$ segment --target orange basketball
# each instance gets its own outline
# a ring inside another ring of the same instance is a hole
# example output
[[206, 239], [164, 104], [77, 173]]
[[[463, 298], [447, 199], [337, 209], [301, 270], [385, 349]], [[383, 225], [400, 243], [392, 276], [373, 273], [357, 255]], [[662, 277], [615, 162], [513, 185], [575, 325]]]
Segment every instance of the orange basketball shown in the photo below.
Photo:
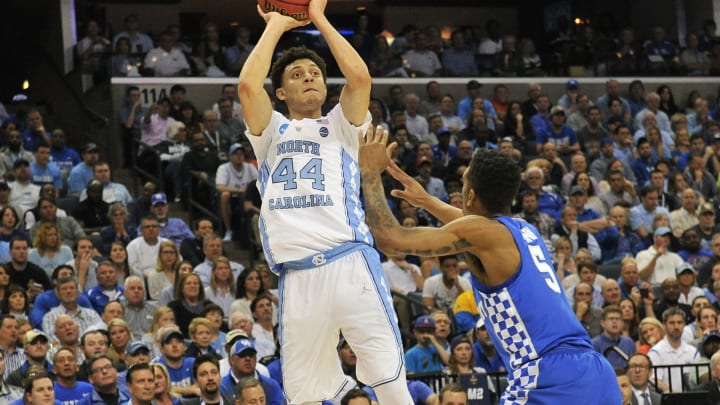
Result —
[[308, 10], [309, 0], [258, 0], [258, 3], [264, 12], [275, 12], [292, 17], [298, 20], [306, 20], [308, 17]]

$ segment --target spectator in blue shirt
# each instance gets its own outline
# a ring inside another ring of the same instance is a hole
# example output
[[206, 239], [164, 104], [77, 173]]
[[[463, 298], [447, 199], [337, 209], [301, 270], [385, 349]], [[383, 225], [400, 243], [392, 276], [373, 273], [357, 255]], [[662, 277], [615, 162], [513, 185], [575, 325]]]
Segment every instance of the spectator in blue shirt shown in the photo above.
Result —
[[565, 123], [565, 113], [563, 108], [559, 106], [554, 106], [550, 112], [550, 125], [536, 132], [536, 141], [539, 154], [544, 144], [548, 142], [554, 143], [561, 157], [566, 157], [575, 152], [580, 151], [580, 146], [575, 131]]
[[443, 365], [439, 354], [432, 342], [434, 338], [435, 328], [435, 321], [429, 316], [424, 315], [417, 318], [414, 324], [413, 332], [417, 340], [417, 344], [408, 350], [405, 355], [406, 359], [406, 368], [408, 374], [417, 374], [437, 372], [441, 372]]
[[502, 359], [498, 353], [490, 336], [487, 331], [484, 319], [479, 319], [476, 325], [475, 330], [476, 341], [473, 345], [473, 356], [475, 360], [475, 366], [485, 369], [488, 373], [499, 372], [505, 372], [505, 368]]
[[102, 315], [104, 309], [106, 304], [111, 301], [124, 301], [123, 288], [117, 285], [117, 277], [116, 270], [112, 262], [108, 261], [103, 261], [97, 265], [96, 271], [97, 285], [87, 290], [84, 295], [89, 299], [93, 307], [98, 314]]
[[52, 131], [50, 149], [51, 161], [60, 168], [63, 178], [67, 178], [72, 168], [82, 161], [80, 156], [77, 151], [72, 148], [66, 146], [66, 139], [65, 132], [61, 129], [56, 129]]
[[100, 353], [90, 358], [86, 363], [89, 370], [88, 380], [93, 386], [93, 391], [91, 396], [87, 397], [80, 401], [79, 405], [108, 405], [126, 403], [130, 399], [118, 388], [117, 379], [117, 371], [110, 356], [105, 353]]
[[[181, 246], [184, 239], [195, 237], [192, 231], [185, 221], [179, 218], [173, 218], [168, 216], [169, 209], [167, 197], [165, 193], [156, 193], [151, 196], [150, 212], [157, 218], [160, 225], [160, 237], [173, 241], [177, 246]], [[140, 231], [138, 227], [138, 235]]]
[[184, 338], [181, 332], [177, 329], [171, 328], [164, 332], [160, 337], [160, 348], [161, 356], [153, 361], [164, 365], [167, 369], [170, 376], [170, 381], [176, 392], [180, 395], [197, 395], [197, 388], [192, 386], [195, 382], [192, 373], [192, 368], [195, 359], [183, 357], [185, 350]]
[[37, 144], [41, 142], [50, 143], [50, 132], [45, 129], [41, 113], [36, 109], [31, 109], [27, 114], [27, 127], [22, 134], [24, 147], [28, 150], [34, 151]]
[[266, 403], [269, 405], [280, 405], [284, 404], [285, 398], [282, 390], [275, 380], [264, 376], [256, 372], [257, 356], [257, 351], [253, 342], [249, 339], [245, 338], [241, 338], [234, 343], [229, 353], [231, 370], [227, 375], [222, 378], [221, 387], [221, 394], [230, 397], [234, 396], [237, 384], [244, 378], [251, 377], [258, 379], [261, 384], [266, 395]]
[[57, 198], [63, 187], [62, 175], [59, 167], [50, 161], [50, 145], [42, 141], [36, 143], [35, 150], [34, 161], [30, 163], [31, 181], [33, 184], [40, 185], [47, 183], [52, 183], [55, 187], [57, 191]]
[[598, 352], [604, 355], [613, 366], [623, 368], [627, 367], [627, 358], [636, 352], [636, 346], [631, 338], [622, 335], [622, 331], [624, 323], [621, 309], [615, 305], [609, 305], [603, 309], [601, 317], [601, 326], [604, 332], [592, 339], [593, 348]]
[[[56, 290], [54, 288], [46, 291], [37, 296], [32, 309], [29, 315], [29, 319], [32, 326], [36, 328], [41, 328], [43, 316], [53, 308], [59, 306], [60, 302], [56, 294]], [[75, 273], [74, 269], [68, 265], [60, 265], [53, 270], [51, 277], [52, 284], [56, 285], [58, 278], [74, 277]], [[83, 307], [88, 308], [94, 308], [85, 294], [78, 297], [78, 304]]]
[[79, 196], [86, 187], [89, 181], [93, 179], [94, 175], [94, 166], [99, 162], [99, 147], [94, 143], [88, 143], [83, 150], [82, 157], [83, 161], [72, 168], [68, 177], [68, 195]]
[[56, 400], [63, 405], [75, 405], [91, 397], [93, 392], [93, 386], [87, 382], [77, 381], [77, 375], [78, 367], [76, 361], [76, 356], [72, 349], [62, 347], [54, 354], [53, 359], [54, 373], [56, 378], [54, 386]]

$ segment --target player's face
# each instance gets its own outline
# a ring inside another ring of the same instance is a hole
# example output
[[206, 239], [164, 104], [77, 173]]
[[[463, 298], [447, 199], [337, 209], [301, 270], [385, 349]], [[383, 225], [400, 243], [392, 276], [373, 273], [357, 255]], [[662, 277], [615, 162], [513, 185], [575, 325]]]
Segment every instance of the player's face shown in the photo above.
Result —
[[327, 90], [321, 69], [310, 59], [299, 59], [286, 66], [282, 76], [282, 87], [276, 90], [276, 94], [279, 99], [285, 101], [290, 109], [298, 108], [303, 109], [311, 106], [319, 108], [325, 100], [327, 94]]

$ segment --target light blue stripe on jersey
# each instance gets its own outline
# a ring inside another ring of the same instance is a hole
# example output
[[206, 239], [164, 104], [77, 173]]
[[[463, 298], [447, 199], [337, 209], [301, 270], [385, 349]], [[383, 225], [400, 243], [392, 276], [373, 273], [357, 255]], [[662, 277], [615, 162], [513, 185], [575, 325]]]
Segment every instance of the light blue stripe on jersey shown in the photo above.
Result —
[[316, 268], [330, 263], [356, 251], [363, 249], [372, 249], [367, 245], [359, 243], [349, 242], [323, 252], [297, 260], [283, 263], [278, 266], [283, 270], [302, 270]]
[[367, 244], [372, 246], [374, 242], [368, 226], [364, 220], [364, 212], [359, 199], [360, 193], [360, 175], [358, 162], [343, 149], [342, 155], [343, 179], [343, 187], [344, 191], [346, 215], [348, 220], [348, 224], [353, 233], [353, 240]]
[[262, 246], [265, 254], [265, 258], [267, 262], [269, 267], [273, 272], [277, 273], [280, 271], [280, 267], [275, 261], [268, 241], [268, 237], [266, 228], [265, 223], [261, 215], [258, 222]]
[[258, 178], [257, 180], [258, 190], [261, 196], [261, 198], [264, 194], [268, 179], [270, 178], [269, 172], [269, 168], [265, 160], [260, 166], [258, 172]]
[[397, 347], [397, 351], [400, 355], [397, 369], [392, 376], [384, 380], [373, 382], [374, 387], [396, 380], [399, 376], [400, 372], [404, 367], [404, 357], [400, 331], [398, 325], [398, 319], [394, 307], [389, 285], [382, 267], [377, 251], [367, 246], [362, 252], [363, 257], [368, 272], [373, 281], [385, 313], [387, 321], [392, 329]]

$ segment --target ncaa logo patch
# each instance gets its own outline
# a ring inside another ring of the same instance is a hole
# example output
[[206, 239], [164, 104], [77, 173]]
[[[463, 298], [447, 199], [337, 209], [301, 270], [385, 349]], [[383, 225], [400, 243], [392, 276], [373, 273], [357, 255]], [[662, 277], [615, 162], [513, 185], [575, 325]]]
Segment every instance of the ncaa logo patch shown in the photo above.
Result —
[[281, 125], [278, 130], [280, 135], [282, 136], [289, 126], [290, 125], [286, 123]]
[[329, 132], [328, 128], [323, 126], [323, 127], [320, 128], [319, 131], [320, 136], [323, 137], [323, 138], [328, 136]]

